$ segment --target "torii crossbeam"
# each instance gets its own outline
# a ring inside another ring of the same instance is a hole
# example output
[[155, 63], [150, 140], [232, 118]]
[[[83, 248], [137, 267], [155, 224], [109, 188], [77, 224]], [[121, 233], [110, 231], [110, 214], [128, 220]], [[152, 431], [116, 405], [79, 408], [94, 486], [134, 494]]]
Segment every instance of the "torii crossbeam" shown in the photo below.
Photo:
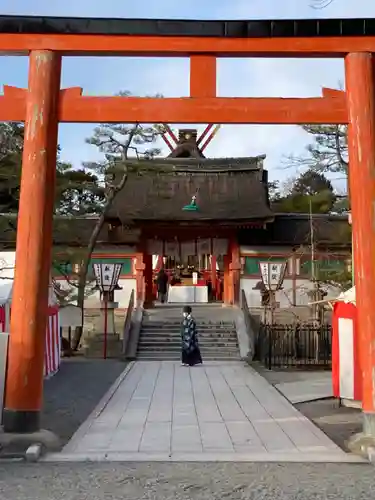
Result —
[[[375, 19], [351, 19], [235, 21], [200, 21], [43, 18], [0, 16], [0, 55], [29, 55], [29, 81], [27, 90], [6, 87], [0, 101], [0, 120], [25, 120], [25, 130], [16, 255], [16, 262], [4, 418], [4, 429], [10, 432], [31, 432], [38, 430], [42, 398], [44, 333], [47, 313], [47, 298], [51, 256], [52, 228], [58, 122], [120, 122], [195, 123], [348, 124], [348, 139], [350, 166], [350, 191], [353, 223], [354, 257], [360, 343], [360, 357], [363, 376], [363, 408], [366, 433], [375, 437], [375, 207]], [[60, 90], [61, 56], [84, 56], [190, 57], [190, 96], [182, 98], [85, 97], [79, 88]], [[216, 60], [222, 57], [335, 57], [345, 59], [346, 88], [344, 93], [325, 89], [322, 96], [302, 99], [217, 97]], [[231, 269], [235, 281], [239, 276], [240, 262], [232, 262]]]

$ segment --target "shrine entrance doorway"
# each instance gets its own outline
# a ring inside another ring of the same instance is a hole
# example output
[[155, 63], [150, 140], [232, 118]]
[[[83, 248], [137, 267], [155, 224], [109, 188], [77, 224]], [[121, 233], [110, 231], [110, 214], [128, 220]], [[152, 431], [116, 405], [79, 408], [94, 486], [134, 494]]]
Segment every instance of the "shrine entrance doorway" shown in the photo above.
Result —
[[159, 271], [163, 268], [168, 276], [168, 292], [167, 299], [168, 303], [222, 303], [230, 306], [239, 302], [239, 283], [240, 273], [234, 270], [234, 262], [239, 259], [239, 250], [235, 237], [229, 238], [221, 237], [206, 237], [185, 239], [180, 233], [179, 237], [160, 239], [160, 232], [159, 237], [145, 240], [144, 251], [137, 256], [144, 262], [143, 272], [139, 278], [138, 299], [143, 300], [148, 308], [157, 300], [157, 288], [156, 281]]

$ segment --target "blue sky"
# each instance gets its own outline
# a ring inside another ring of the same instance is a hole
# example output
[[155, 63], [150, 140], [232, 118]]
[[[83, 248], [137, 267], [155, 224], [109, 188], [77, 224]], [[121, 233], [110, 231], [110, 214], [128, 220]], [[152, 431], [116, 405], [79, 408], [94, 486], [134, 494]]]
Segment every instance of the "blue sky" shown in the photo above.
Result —
[[[331, 17], [375, 17], [375, 0], [334, 0], [333, 4], [322, 10], [315, 10], [310, 7], [310, 0], [188, 0], [181, 2], [174, 0], [146, 0], [139, 2], [124, 0], [107, 0], [103, 3], [86, 0], [66, 0], [59, 2], [48, 0], [0, 0], [1, 14], [97, 17], [130, 17], [232, 19]], [[303, 97], [320, 95], [321, 86], [335, 87], [343, 78], [343, 63], [339, 60], [314, 60], [258, 59], [238, 60], [226, 59], [218, 63], [218, 92], [223, 96]], [[129, 90], [137, 95], [160, 93], [166, 96], [186, 96], [188, 92], [188, 61], [184, 59], [64, 58], [62, 82], [63, 87], [82, 86], [86, 95], [111, 95], [121, 90]], [[266, 165], [270, 172], [271, 179], [284, 179], [292, 175], [292, 171], [279, 170], [283, 156], [292, 153], [297, 154], [303, 151], [308, 141], [308, 136], [297, 126], [224, 126], [206, 151], [208, 156], [243, 156], [261, 154], [267, 154]], [[93, 124], [61, 124], [59, 131], [59, 141], [61, 145], [63, 159], [79, 167], [82, 161], [96, 160], [99, 156], [95, 147], [85, 144], [84, 139], [91, 134]], [[0, 66], [0, 83], [23, 87], [27, 86], [27, 57], [3, 57]]]

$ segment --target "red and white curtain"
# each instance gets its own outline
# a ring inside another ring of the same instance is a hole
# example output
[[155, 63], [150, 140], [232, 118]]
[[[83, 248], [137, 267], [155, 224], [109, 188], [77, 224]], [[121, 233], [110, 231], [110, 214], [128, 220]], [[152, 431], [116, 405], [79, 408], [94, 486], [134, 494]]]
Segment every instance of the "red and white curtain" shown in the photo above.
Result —
[[0, 306], [0, 333], [2, 333], [6, 331], [6, 309], [6, 304], [4, 304]]
[[52, 307], [49, 307], [48, 314], [48, 320], [46, 334], [45, 344], [44, 375], [46, 379], [54, 375], [59, 369], [61, 361], [61, 337], [60, 332], [59, 309], [56, 305]]
[[[45, 341], [44, 370], [44, 375], [46, 379], [54, 375], [59, 369], [61, 362], [61, 340], [60, 331], [59, 310], [58, 306], [50, 306], [48, 309], [48, 318]], [[9, 304], [2, 304], [0, 307], [0, 333], [9, 331], [10, 315], [10, 309]]]

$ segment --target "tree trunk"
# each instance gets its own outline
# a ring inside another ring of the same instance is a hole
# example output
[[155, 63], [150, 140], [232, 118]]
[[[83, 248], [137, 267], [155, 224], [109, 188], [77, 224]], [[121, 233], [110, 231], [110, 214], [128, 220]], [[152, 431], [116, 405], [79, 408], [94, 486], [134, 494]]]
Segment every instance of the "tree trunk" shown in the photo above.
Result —
[[79, 274], [77, 289], [77, 306], [81, 309], [82, 315], [82, 326], [76, 328], [73, 337], [73, 350], [77, 351], [83, 334], [84, 316], [84, 310], [85, 290], [90, 261], [97, 242], [98, 237], [104, 225], [107, 214], [109, 211], [115, 198], [125, 185], [127, 180], [127, 173], [124, 174], [118, 186], [112, 187], [107, 198], [106, 203], [90, 237], [90, 238], [87, 248], [86, 255], [83, 261]]

